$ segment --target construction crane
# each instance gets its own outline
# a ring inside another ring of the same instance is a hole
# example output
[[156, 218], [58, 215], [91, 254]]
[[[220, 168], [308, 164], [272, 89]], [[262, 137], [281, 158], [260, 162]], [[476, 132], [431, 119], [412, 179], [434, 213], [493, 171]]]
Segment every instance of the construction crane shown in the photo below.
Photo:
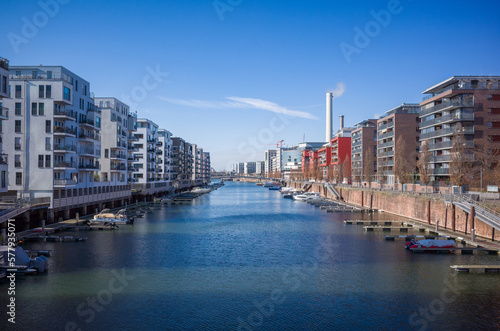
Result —
[[[276, 147], [277, 148], [282, 148], [284, 143], [284, 140], [281, 140], [276, 143]], [[275, 144], [267, 144], [270, 145], [275, 145]]]

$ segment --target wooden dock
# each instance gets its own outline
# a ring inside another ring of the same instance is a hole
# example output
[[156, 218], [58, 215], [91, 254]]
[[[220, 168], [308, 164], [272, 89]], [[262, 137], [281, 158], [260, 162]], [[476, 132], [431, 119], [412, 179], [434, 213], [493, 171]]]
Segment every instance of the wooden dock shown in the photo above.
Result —
[[409, 248], [415, 253], [433, 252], [442, 253], [452, 253], [456, 251], [460, 251], [462, 255], [469, 255], [473, 254], [474, 251], [484, 251], [490, 254], [496, 254], [499, 252], [498, 251], [481, 247], [464, 247], [442, 248], [429, 248], [424, 247], [420, 248]]
[[421, 232], [425, 232], [425, 228], [421, 228], [414, 226], [364, 226], [364, 229], [369, 232], [372, 232], [376, 230], [381, 230], [386, 232], [399, 230], [399, 232], [407, 232], [410, 230], [417, 230]]
[[406, 239], [404, 240], [409, 241], [412, 239], [440, 239], [447, 240], [452, 238], [450, 236], [446, 236], [426, 235], [411, 235], [413, 236], [405, 235], [384, 235], [385, 240], [388, 241], [394, 241], [397, 239]]
[[46, 235], [31, 235], [33, 236], [24, 237], [23, 241], [33, 241], [52, 242], [74, 242], [85, 241], [89, 238], [87, 237], [63, 236], [48, 235]]
[[345, 220], [343, 221], [345, 224], [352, 225], [382, 225], [389, 226], [398, 224], [403, 225], [404, 223], [403, 221], [399, 221], [381, 220], [370, 221], [362, 220]]
[[500, 265], [452, 265], [451, 268], [458, 272], [479, 273], [500, 273]]

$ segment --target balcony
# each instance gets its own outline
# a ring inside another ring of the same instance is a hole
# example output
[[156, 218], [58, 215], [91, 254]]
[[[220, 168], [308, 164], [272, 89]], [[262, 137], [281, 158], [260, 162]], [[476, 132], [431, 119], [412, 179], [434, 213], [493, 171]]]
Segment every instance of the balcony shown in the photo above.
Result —
[[76, 153], [77, 149], [76, 146], [72, 145], [61, 145], [57, 144], [55, 145], [54, 146], [54, 152], [57, 153]]
[[468, 134], [473, 134], [474, 132], [474, 127], [464, 127], [460, 129], [454, 128], [448, 128], [437, 130], [431, 132], [420, 134], [420, 138], [421, 140], [430, 139], [443, 136], [449, 136], [453, 135], [456, 131], [459, 133]]
[[110, 155], [110, 158], [113, 159], [126, 159], [127, 157], [128, 156], [124, 153], [116, 153], [112, 152]]
[[60, 121], [66, 121], [64, 120], [71, 121], [76, 121], [77, 117], [77, 113], [72, 110], [54, 110], [54, 119], [56, 119]]
[[464, 121], [474, 121], [474, 113], [462, 113], [458, 114], [450, 114], [446, 115], [430, 120], [424, 121], [419, 124], [419, 128], [423, 128], [432, 126], [438, 124], [449, 122]]
[[79, 138], [81, 140], [90, 141], [88, 142], [100, 141], [100, 135], [96, 133], [82, 133], [84, 132], [80, 133]]
[[389, 142], [378, 144], [377, 148], [379, 149], [384, 148], [390, 147], [394, 146], [394, 141], [389, 141]]
[[54, 129], [54, 135], [63, 136], [76, 137], [77, 133], [77, 132], [76, 128], [73, 128], [65, 126], [55, 126]]
[[0, 120], [8, 120], [8, 108], [0, 106]]
[[8, 155], [6, 154], [0, 154], [0, 165], [7, 165], [8, 163]]
[[58, 161], [54, 163], [54, 168], [71, 169], [72, 169], [76, 168], [76, 164], [77, 163], [73, 162]]
[[459, 99], [457, 100], [450, 100], [434, 106], [424, 110], [423, 109], [420, 111], [419, 116], [422, 117], [426, 115], [431, 114], [435, 112], [440, 111], [447, 109], [466, 107], [474, 107], [474, 101], [473, 99], [461, 100], [463, 99]]
[[378, 134], [377, 139], [382, 139], [392, 137], [394, 136], [394, 131], [389, 131], [391, 132], [387, 132], [383, 134]]
[[111, 171], [115, 172], [118, 171], [126, 171], [127, 169], [126, 165], [124, 164], [111, 164]]
[[87, 128], [91, 130], [93, 130], [97, 129], [97, 128], [93, 119], [84, 119], [79, 122], [80, 126], [83, 127]]
[[436, 175], [449, 175], [449, 168], [436, 168], [434, 169], [429, 169], [431, 170], [431, 174]]
[[0, 68], [2, 68], [8, 71], [9, 69], [9, 61], [7, 59], [0, 57]]
[[79, 156], [86, 157], [91, 157], [93, 158], [98, 155], [94, 149], [86, 148], [80, 148], [79, 155]]
[[379, 152], [376, 157], [380, 158], [389, 157], [393, 157], [394, 155], [394, 151], [389, 151], [385, 152]]
[[100, 165], [98, 164], [80, 164], [78, 167], [79, 170], [86, 171], [91, 171], [100, 170]]
[[433, 163], [450, 162], [451, 160], [451, 155], [447, 154], [449, 155], [445, 155], [431, 156], [430, 158], [430, 162]]
[[57, 187], [61, 187], [74, 186], [78, 183], [77, 182], [71, 179], [54, 179], [54, 186]]

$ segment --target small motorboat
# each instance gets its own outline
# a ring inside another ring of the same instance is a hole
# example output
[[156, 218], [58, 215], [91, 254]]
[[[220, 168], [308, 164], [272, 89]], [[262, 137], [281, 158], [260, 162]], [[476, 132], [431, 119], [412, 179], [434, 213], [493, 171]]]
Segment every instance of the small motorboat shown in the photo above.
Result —
[[30, 258], [27, 254], [22, 247], [18, 246], [13, 249], [5, 244], [0, 247], [0, 271], [4, 270], [18, 274], [34, 274], [39, 272], [43, 272], [47, 271], [48, 267], [48, 260], [45, 256], [41, 255], [34, 259]]
[[267, 188], [270, 190], [279, 190], [282, 188], [278, 185], [273, 186]]
[[410, 241], [405, 244], [406, 249], [419, 248], [427, 248], [452, 249], [456, 247], [456, 243], [454, 240], [450, 240], [428, 239], [416, 241], [414, 238]]
[[283, 193], [283, 198], [286, 199], [294, 199], [294, 197], [293, 193], [285, 193], [284, 195]]
[[116, 213], [111, 213], [109, 209], [104, 209], [98, 214], [94, 215], [93, 219], [88, 221], [87, 223], [89, 226], [96, 225], [113, 225], [130, 224], [134, 224], [134, 218], [128, 218], [126, 214], [126, 209], [122, 209]]
[[294, 200], [303, 201], [313, 200], [320, 199], [320, 194], [317, 192], [307, 192], [302, 194], [296, 195], [293, 196]]

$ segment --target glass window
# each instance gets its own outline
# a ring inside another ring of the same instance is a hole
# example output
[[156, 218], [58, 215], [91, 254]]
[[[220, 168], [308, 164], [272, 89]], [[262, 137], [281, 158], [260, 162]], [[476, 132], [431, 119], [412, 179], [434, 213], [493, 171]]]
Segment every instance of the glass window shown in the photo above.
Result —
[[7, 93], [7, 78], [8, 77], [4, 76], [2, 78], [2, 91], [3, 93]]
[[51, 133], [51, 120], [46, 120], [46, 133]]
[[50, 168], [51, 166], [51, 157], [50, 155], [46, 155], [45, 158], [45, 166], [46, 168]]
[[36, 80], [37, 76], [37, 71], [32, 71], [32, 78], [35, 78]]
[[52, 79], [52, 71], [47, 71], [47, 79]]
[[2, 188], [6, 188], [7, 179], [6, 175], [6, 171], [2, 171], [1, 174], [1, 186]]
[[45, 142], [46, 140], [45, 145], [46, 147], [44, 148], [48, 151], [52, 150], [51, 149], [51, 139], [50, 137], [46, 137]]
[[37, 115], [37, 103], [32, 103], [32, 115], [35, 116]]
[[21, 155], [15, 155], [15, 162], [14, 166], [17, 168], [20, 168], [21, 166]]
[[19, 137], [15, 137], [15, 150], [21, 150], [21, 138]]
[[16, 172], [16, 185], [22, 185], [22, 173], [20, 172]]
[[17, 133], [21, 133], [21, 120], [16, 120], [15, 123], [15, 132]]
[[39, 103], [39, 113], [38, 113], [40, 116], [44, 115], [44, 103]]
[[39, 85], [39, 98], [44, 98], [44, 85]]
[[21, 98], [21, 85], [16, 85], [15, 88], [15, 98]]
[[66, 87], [64, 87], [63, 92], [63, 98], [66, 100], [71, 101], [70, 96], [70, 89]]
[[21, 114], [21, 103], [15, 103], [15, 115], [20, 116]]
[[38, 167], [41, 168], [43, 167], [44, 161], [44, 156], [42, 155], [38, 155]]
[[51, 98], [51, 85], [46, 85], [45, 97], [47, 98]]

